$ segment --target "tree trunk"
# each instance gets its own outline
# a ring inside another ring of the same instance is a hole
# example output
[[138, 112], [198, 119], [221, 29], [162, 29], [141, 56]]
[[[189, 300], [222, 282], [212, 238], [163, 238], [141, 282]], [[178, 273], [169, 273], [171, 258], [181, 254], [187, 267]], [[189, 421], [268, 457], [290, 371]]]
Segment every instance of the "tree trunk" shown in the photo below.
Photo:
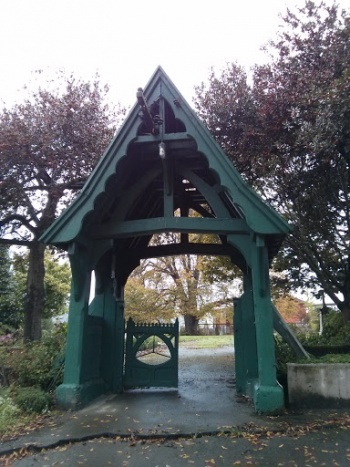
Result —
[[[328, 292], [328, 294], [337, 306], [341, 313], [342, 319], [345, 324], [350, 323], [350, 297], [349, 282], [349, 278], [347, 278], [346, 281], [345, 287], [341, 291], [343, 295], [343, 301], [341, 301], [336, 297], [331, 296]], [[327, 294], [327, 289], [326, 292]]]
[[28, 262], [27, 291], [24, 310], [25, 311], [24, 330], [24, 342], [40, 340], [42, 331], [41, 326], [41, 319], [45, 303], [45, 293], [44, 282], [45, 272], [44, 259], [45, 245], [35, 240], [31, 243], [29, 254]]
[[185, 331], [186, 335], [196, 335], [198, 330], [197, 327], [198, 323], [198, 319], [196, 316], [188, 314], [186, 314], [184, 315], [185, 327]]
[[344, 323], [350, 323], [350, 305], [345, 305], [345, 306], [341, 308], [341, 312]]

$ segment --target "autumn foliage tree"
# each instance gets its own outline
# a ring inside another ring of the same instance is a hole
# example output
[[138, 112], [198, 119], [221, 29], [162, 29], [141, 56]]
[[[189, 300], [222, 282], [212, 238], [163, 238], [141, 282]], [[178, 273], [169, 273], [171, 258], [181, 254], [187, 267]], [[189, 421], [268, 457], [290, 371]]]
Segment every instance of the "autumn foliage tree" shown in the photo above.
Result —
[[309, 316], [306, 304], [302, 301], [289, 295], [281, 296], [274, 300], [274, 303], [279, 312], [287, 323], [301, 325], [306, 325], [309, 321]]
[[152, 261], [152, 266], [156, 281], [162, 281], [164, 285], [167, 284], [167, 295], [172, 298], [173, 306], [174, 311], [184, 317], [185, 327], [186, 334], [196, 334], [199, 319], [204, 315], [206, 309], [201, 298], [204, 298], [206, 285], [202, 280], [201, 266], [202, 262], [202, 256], [188, 255], [172, 256], [158, 258]]
[[198, 112], [238, 169], [257, 189], [263, 197], [294, 225], [293, 233], [288, 237], [276, 267], [287, 270], [289, 282], [293, 287], [312, 287], [316, 291], [324, 290], [338, 307], [346, 321], [350, 321], [350, 144], [350, 16], [335, 5], [329, 6], [307, 1], [303, 7], [294, 11], [288, 10], [283, 17], [283, 24], [275, 39], [269, 44], [270, 60], [265, 66], [256, 66], [250, 85], [238, 64], [232, 64], [218, 77], [210, 74], [208, 86], [198, 87], [196, 102]]
[[[198, 321], [207, 313], [213, 313], [216, 306], [223, 304], [223, 300], [217, 300], [223, 295], [215, 289], [205, 273], [208, 257], [188, 254], [184, 255], [160, 257], [142, 260], [140, 265], [132, 274], [128, 280], [125, 290], [126, 316], [130, 316], [137, 321], [151, 321], [170, 320], [178, 316], [182, 316], [184, 320], [186, 334], [196, 334], [198, 330]], [[177, 244], [180, 240], [178, 233], [165, 233], [160, 235], [154, 235], [151, 241], [151, 245]], [[191, 241], [203, 241], [203, 237], [192, 233]], [[229, 305], [232, 312], [232, 298]]]
[[175, 308], [172, 295], [169, 291], [168, 286], [162, 281], [156, 280], [153, 269], [144, 270], [145, 263], [142, 263], [132, 274], [128, 280], [125, 289], [125, 319], [132, 318], [135, 322], [144, 323], [151, 323], [163, 321], [169, 321], [176, 317]]
[[113, 113], [106, 103], [105, 98], [109, 88], [101, 86], [98, 77], [92, 82], [84, 82], [60, 74], [56, 89], [40, 87], [22, 103], [2, 110], [0, 114], [0, 210], [1, 244], [25, 246], [29, 251], [29, 260], [25, 306], [24, 340], [38, 340], [41, 336], [41, 318], [45, 305], [44, 277], [45, 273], [44, 262], [45, 247], [38, 239], [52, 222], [74, 193], [81, 188], [105, 149], [114, 132]]

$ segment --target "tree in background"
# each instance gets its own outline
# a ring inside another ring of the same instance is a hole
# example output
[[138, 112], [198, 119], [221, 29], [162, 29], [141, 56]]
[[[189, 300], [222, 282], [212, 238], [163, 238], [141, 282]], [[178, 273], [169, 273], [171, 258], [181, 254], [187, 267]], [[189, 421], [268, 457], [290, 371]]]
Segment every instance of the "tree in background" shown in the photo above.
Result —
[[[3, 332], [13, 331], [23, 327], [24, 323], [26, 284], [29, 266], [28, 257], [28, 253], [17, 253], [10, 256], [8, 252], [4, 254], [8, 247], [0, 246], [0, 282], [1, 286], [0, 305], [0, 329]], [[44, 260], [45, 272], [45, 280], [44, 284], [45, 292], [45, 306], [43, 310], [42, 317], [48, 319], [65, 314], [68, 310], [68, 301], [70, 289], [71, 274], [69, 264], [53, 254], [46, 250]], [[6, 265], [2, 260], [5, 255], [7, 261]]]
[[216, 290], [215, 294], [217, 298], [217, 305], [225, 305], [232, 304], [234, 298], [238, 298], [243, 292], [243, 280], [242, 273], [239, 268], [232, 263], [230, 258], [226, 256], [207, 256], [203, 258], [203, 264], [202, 268], [203, 276], [203, 280], [214, 286]]
[[308, 324], [309, 320], [309, 316], [307, 306], [307, 304], [301, 300], [296, 298], [289, 295], [284, 295], [274, 300], [274, 304], [286, 322], [290, 324], [303, 325]]
[[232, 161], [242, 176], [250, 182], [262, 176], [259, 170], [261, 149], [261, 138], [262, 132], [251, 87], [248, 83], [247, 75], [243, 68], [238, 63], [231, 63], [221, 72], [220, 76], [216, 76], [215, 71], [211, 70], [207, 84], [203, 83], [195, 88], [196, 93], [195, 108], [198, 115], [206, 125], [221, 147]]
[[206, 284], [203, 283], [201, 271], [202, 257], [191, 255], [182, 255], [175, 257], [173, 256], [158, 258], [152, 261], [152, 265], [155, 276], [154, 280], [168, 285], [168, 296], [173, 297], [174, 312], [184, 317], [185, 325], [185, 332], [188, 334], [195, 334], [197, 330], [198, 321], [207, 311], [204, 298], [206, 294]]
[[218, 77], [211, 73], [208, 85], [197, 88], [197, 110], [230, 159], [266, 200], [294, 225], [294, 231], [286, 240], [275, 267], [280, 270], [287, 270], [289, 282], [293, 288], [310, 287], [316, 291], [323, 289], [339, 308], [345, 321], [350, 321], [350, 178], [350, 16], [336, 7], [307, 1], [304, 7], [294, 12], [288, 10], [283, 19], [283, 26], [268, 48], [271, 53], [269, 64], [255, 67], [252, 84], [249, 85], [242, 69], [235, 64], [231, 65]]
[[73, 193], [80, 189], [96, 164], [114, 133], [115, 114], [104, 101], [109, 88], [101, 86], [98, 77], [91, 83], [78, 81], [72, 76], [66, 77], [62, 74], [58, 77], [57, 88], [53, 89], [47, 83], [47, 90], [41, 87], [24, 102], [9, 109], [4, 108], [0, 114], [0, 210], [1, 244], [26, 246], [29, 252], [26, 285], [24, 335], [24, 340], [38, 340], [41, 336], [41, 317], [45, 310], [44, 263], [45, 245], [39, 242], [40, 237], [71, 198]]
[[269, 199], [294, 225], [294, 230], [287, 240], [282, 260], [278, 266], [284, 269], [288, 264], [289, 280], [296, 286], [312, 285], [324, 290], [342, 312], [345, 321], [350, 321], [349, 219], [350, 197], [349, 189], [350, 135], [350, 80], [350, 16], [339, 12], [336, 6], [328, 7], [323, 4], [317, 6], [312, 2], [307, 2], [297, 15], [288, 11], [284, 19], [285, 28], [276, 41], [270, 45], [277, 55], [276, 60], [266, 67], [257, 68], [255, 75], [255, 94], [260, 106], [264, 127], [274, 113], [279, 119], [274, 131], [268, 131], [272, 156], [274, 163], [269, 185], [275, 195]]
[[[215, 312], [215, 307], [224, 306], [217, 289], [214, 289], [204, 272], [207, 257], [192, 255], [181, 255], [179, 256], [170, 256], [143, 260], [139, 268], [135, 270], [127, 282], [125, 292], [126, 314], [139, 321], [158, 321], [163, 319], [168, 320], [180, 315], [184, 317], [185, 325], [185, 333], [194, 335], [198, 330], [198, 322], [205, 314]], [[179, 234], [173, 233], [168, 233], [160, 235], [155, 235], [150, 242], [154, 245], [179, 243]], [[190, 235], [189, 241], [193, 242], [210, 240], [204, 238], [200, 239], [198, 235]]]
[[[58, 255], [46, 249], [44, 256], [45, 278], [44, 282], [45, 298], [45, 305], [42, 314], [42, 318], [48, 319], [63, 315], [68, 312], [68, 302], [70, 290], [71, 277], [71, 273], [69, 264], [61, 259]], [[25, 311], [25, 301], [23, 300], [26, 294], [26, 287], [29, 265], [29, 253], [18, 253], [13, 255], [12, 265], [13, 267], [13, 279], [16, 289], [16, 294], [23, 299], [16, 305], [21, 310], [22, 320], [22, 325]]]
[[125, 289], [125, 319], [132, 318], [135, 322], [144, 323], [164, 321], [169, 321], [176, 316], [174, 308], [174, 303], [169, 302], [172, 298], [163, 287], [161, 284], [151, 280], [151, 271], [148, 271], [147, 275], [150, 279], [150, 283], [146, 279], [141, 265], [132, 275], [128, 280]]
[[13, 271], [11, 267], [11, 258], [8, 246], [0, 246], [0, 334], [4, 334], [17, 330], [23, 320], [23, 316], [18, 306], [21, 300], [23, 304], [23, 299], [16, 287]]

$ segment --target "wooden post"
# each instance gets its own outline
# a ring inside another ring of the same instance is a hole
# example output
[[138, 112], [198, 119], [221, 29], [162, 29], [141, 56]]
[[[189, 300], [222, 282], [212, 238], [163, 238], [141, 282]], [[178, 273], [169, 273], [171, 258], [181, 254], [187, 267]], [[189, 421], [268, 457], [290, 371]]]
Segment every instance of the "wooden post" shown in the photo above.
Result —
[[260, 413], [272, 412], [281, 409], [284, 405], [284, 397], [282, 388], [278, 383], [276, 379], [275, 352], [273, 334], [273, 319], [270, 293], [269, 274], [268, 253], [263, 236], [257, 235], [255, 240], [256, 246], [252, 254], [252, 278], [255, 325], [257, 352], [258, 380], [254, 383], [253, 394], [254, 403], [256, 411]]

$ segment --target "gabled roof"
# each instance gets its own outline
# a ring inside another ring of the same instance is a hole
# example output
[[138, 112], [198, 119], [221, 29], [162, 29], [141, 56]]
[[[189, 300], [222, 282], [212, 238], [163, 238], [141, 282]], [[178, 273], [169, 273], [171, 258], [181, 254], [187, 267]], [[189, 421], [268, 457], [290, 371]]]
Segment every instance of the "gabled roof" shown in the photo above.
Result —
[[[254, 233], [266, 235], [279, 246], [281, 240], [291, 229], [287, 222], [262, 200], [243, 180], [235, 168], [173, 84], [162, 68], [158, 67], [143, 91], [138, 90], [138, 100], [126, 118], [125, 122], [108, 147], [78, 196], [41, 237], [41, 241], [63, 247], [78, 239], [83, 240], [123, 234], [120, 223], [134, 222], [135, 237], [143, 229], [135, 224], [137, 220], [153, 219], [167, 217], [164, 198], [171, 193], [168, 203], [169, 209], [193, 209], [204, 217], [221, 219], [241, 220]], [[166, 161], [162, 160], [160, 142], [166, 154]], [[168, 231], [172, 228], [168, 218]], [[159, 221], [159, 231], [164, 225]], [[212, 202], [204, 206], [210, 197]], [[112, 219], [115, 225], [111, 229]]]

